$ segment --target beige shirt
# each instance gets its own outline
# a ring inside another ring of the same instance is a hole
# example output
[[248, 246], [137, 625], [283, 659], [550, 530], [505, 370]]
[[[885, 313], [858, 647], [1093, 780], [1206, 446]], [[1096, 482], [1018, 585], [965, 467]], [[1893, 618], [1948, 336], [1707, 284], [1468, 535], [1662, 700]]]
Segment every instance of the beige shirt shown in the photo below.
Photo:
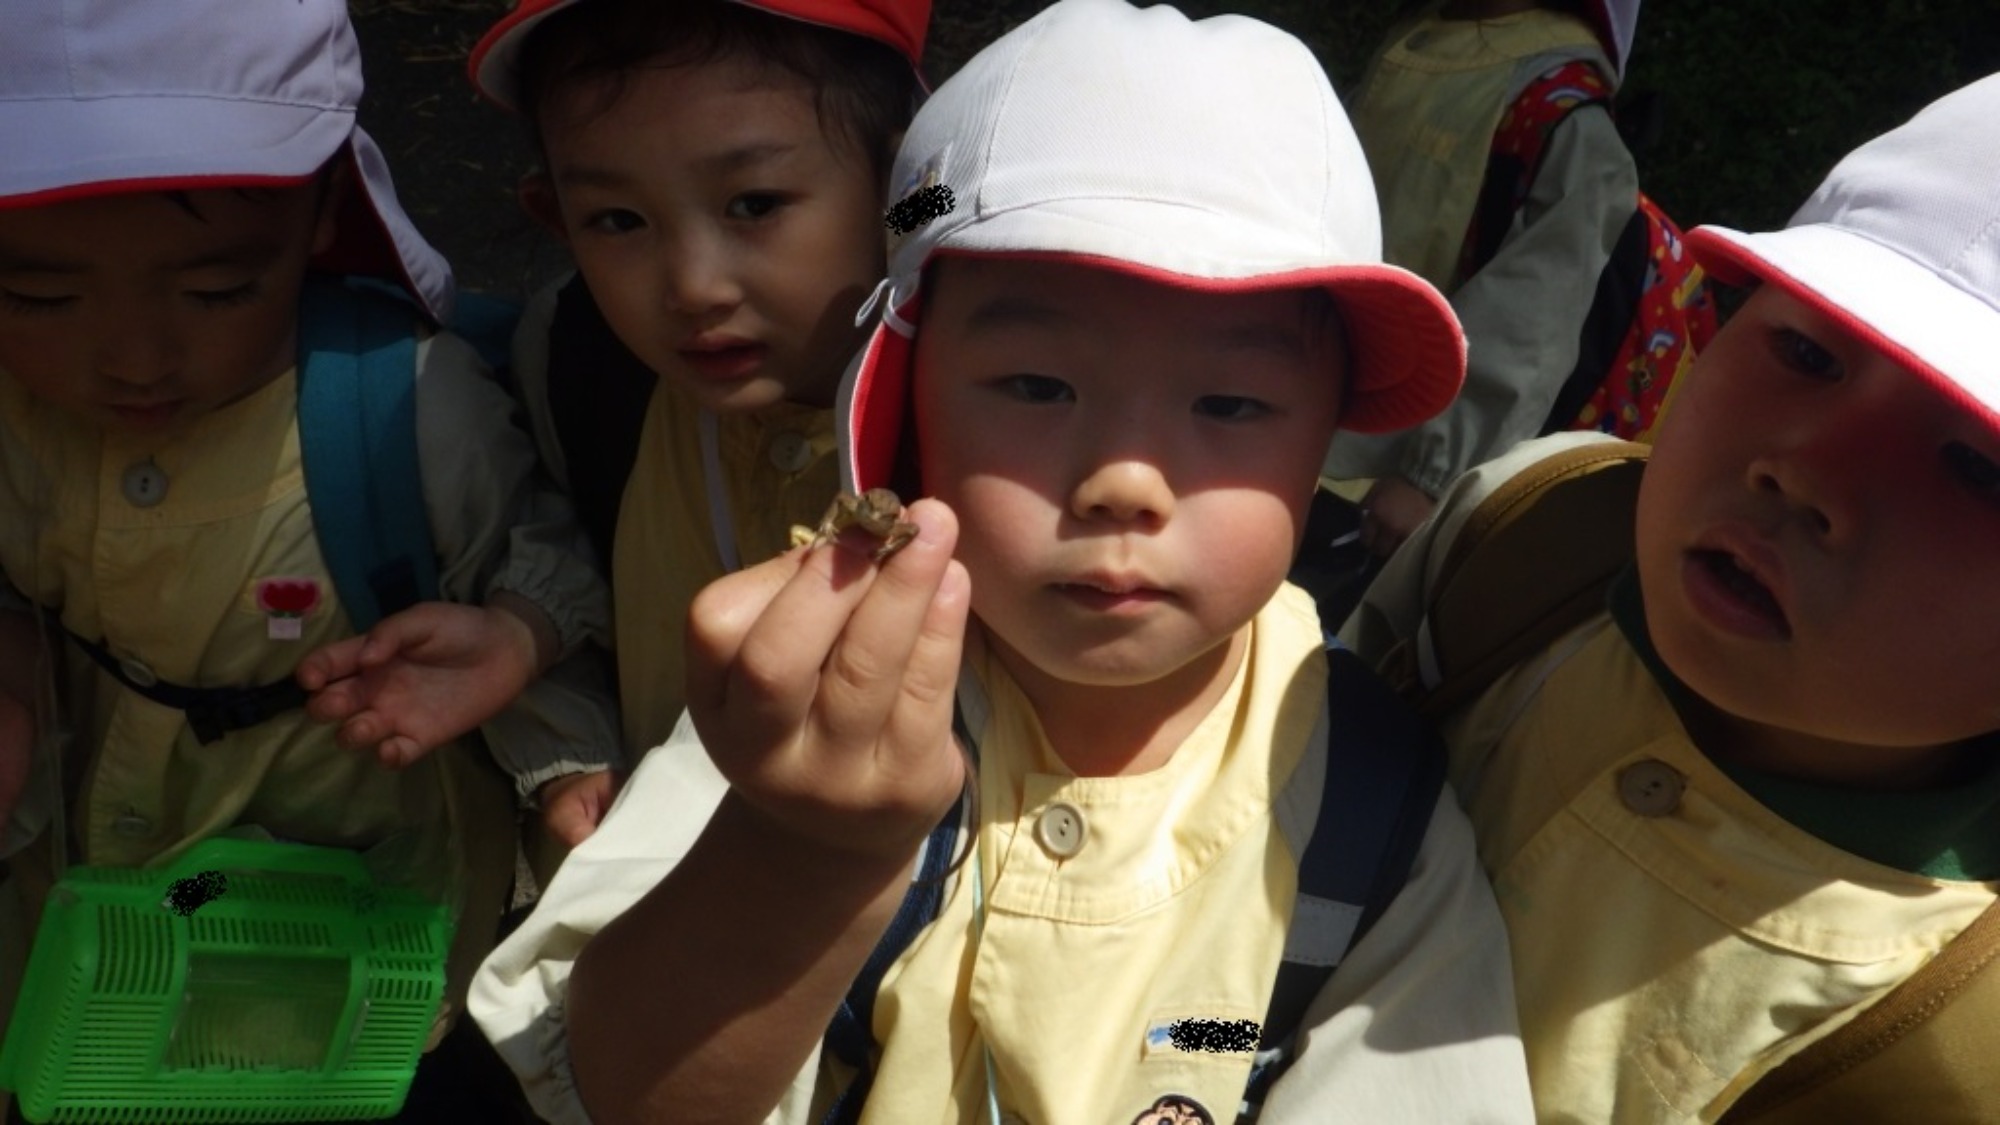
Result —
[[[1019, 689], [973, 650], [959, 696], [979, 748], [982, 815], [975, 862], [948, 885], [941, 913], [886, 974], [875, 1007], [880, 1064], [863, 1121], [882, 1123], [983, 1121], [987, 1094], [985, 1052], [992, 1053], [1000, 1109], [1036, 1125], [1129, 1123], [1166, 1093], [1195, 1099], [1218, 1121], [1234, 1120], [1250, 1065], [1250, 1054], [1177, 1051], [1155, 1033], [1176, 1019], [1262, 1020], [1291, 922], [1298, 852], [1314, 820], [1325, 763], [1325, 683], [1319, 624], [1309, 599], [1288, 586], [1253, 621], [1250, 652], [1226, 695], [1161, 769], [1131, 777], [1075, 778], [1055, 762]], [[1501, 940], [1488, 890], [1473, 865], [1462, 819], [1448, 797], [1440, 801], [1408, 886], [1341, 965], [1305, 1016], [1302, 1055], [1267, 1099], [1263, 1121], [1491, 1122], [1529, 1120]], [[588, 1121], [571, 1081], [561, 1003], [576, 955], [591, 935], [650, 889], [684, 855], [726, 788], [685, 724], [672, 743], [645, 757], [600, 832], [574, 852], [531, 918], [482, 967], [469, 1008], [523, 1080], [540, 1113], [563, 1125]], [[816, 1120], [845, 1078], [815, 1054], [767, 1122], [794, 1125]], [[1042, 825], [1058, 806], [1084, 826], [1082, 848], [1065, 858], [1045, 841]], [[984, 928], [975, 925], [975, 880], [984, 902]]]
[[[1539, 1121], [1570, 1123], [1712, 1122], [1774, 1066], [1865, 1010], [1945, 945], [1995, 898], [1991, 884], [1940, 881], [1850, 856], [1790, 825], [1737, 787], [1696, 748], [1654, 679], [1608, 616], [1599, 616], [1498, 680], [1480, 698], [1444, 719], [1453, 782], [1467, 807], [1509, 931], [1524, 1035]], [[1534, 442], [1468, 475], [1450, 492], [1435, 518], [1393, 558], [1341, 635], [1371, 661], [1418, 628], [1425, 591], [1464, 521], [1497, 484], [1560, 447], [1603, 438], [1564, 434]]]
[[[684, 641], [686, 613], [696, 593], [718, 577], [783, 552], [793, 524], [816, 525], [840, 486], [832, 411], [783, 403], [751, 413], [720, 414], [706, 410], [662, 378], [650, 399], [635, 459], [621, 502], [610, 569], [614, 602], [616, 659], [627, 749], [635, 755], [666, 740], [685, 707]], [[515, 373], [542, 456], [560, 481], [568, 477], [548, 398], [548, 336], [559, 290], [567, 277], [537, 294], [524, 315], [515, 340]]]

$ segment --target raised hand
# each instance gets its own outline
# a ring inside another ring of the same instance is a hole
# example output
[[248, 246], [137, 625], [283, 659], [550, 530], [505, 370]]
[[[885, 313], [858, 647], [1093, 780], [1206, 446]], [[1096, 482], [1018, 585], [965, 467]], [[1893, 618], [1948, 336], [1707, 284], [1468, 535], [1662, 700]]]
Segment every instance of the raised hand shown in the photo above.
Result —
[[366, 634], [325, 646], [308, 655], [298, 668], [297, 680], [311, 695], [305, 710], [317, 721], [340, 724], [335, 738], [344, 747], [359, 750], [373, 748], [384, 766], [401, 768], [480, 725], [517, 698], [544, 666], [536, 631], [520, 614], [495, 606], [476, 607], [434, 602], [421, 604], [384, 619]]
[[906, 858], [960, 791], [965, 769], [952, 743], [951, 717], [970, 595], [969, 578], [951, 556], [958, 529], [950, 509], [935, 501], [918, 501], [905, 515], [919, 530], [907, 547], [878, 565], [871, 561], [877, 544], [859, 529], [846, 530], [830, 549], [798, 550], [711, 583], [690, 607], [688, 703], [705, 747], [737, 793], [776, 828], [826, 850]]

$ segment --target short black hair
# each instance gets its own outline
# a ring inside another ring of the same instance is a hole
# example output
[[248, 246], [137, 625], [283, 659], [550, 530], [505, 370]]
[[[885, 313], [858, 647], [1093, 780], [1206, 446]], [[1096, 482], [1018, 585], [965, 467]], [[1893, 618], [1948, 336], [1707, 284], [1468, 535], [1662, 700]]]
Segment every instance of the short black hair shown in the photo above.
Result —
[[865, 157], [878, 175], [885, 177], [893, 162], [895, 138], [913, 118], [919, 87], [915, 70], [899, 51], [877, 40], [720, 0], [590, 0], [563, 9], [532, 30], [520, 55], [518, 73], [519, 105], [540, 145], [538, 114], [553, 92], [577, 82], [609, 78], [605, 104], [620, 96], [625, 75], [641, 69], [705, 64], [729, 57], [743, 57], [796, 74], [811, 86], [822, 130]]

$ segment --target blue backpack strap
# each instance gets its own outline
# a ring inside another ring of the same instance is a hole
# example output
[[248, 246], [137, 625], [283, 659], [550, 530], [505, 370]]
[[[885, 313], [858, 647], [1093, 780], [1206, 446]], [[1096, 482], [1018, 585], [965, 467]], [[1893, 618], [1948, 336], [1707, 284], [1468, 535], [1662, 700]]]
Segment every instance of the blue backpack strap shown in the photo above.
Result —
[[[942, 905], [944, 878], [956, 853], [964, 810], [954, 803], [927, 837], [918, 870], [889, 926], [859, 972], [833, 1018], [824, 1038], [824, 1047], [857, 1072], [822, 1119], [821, 1125], [855, 1125], [872, 1085], [874, 1071], [872, 1017], [877, 992], [888, 969], [905, 952], [917, 934], [935, 919]], [[954, 732], [969, 749], [974, 747], [961, 713], [954, 709]]]
[[415, 395], [415, 327], [420, 314], [407, 301], [314, 278], [303, 296], [299, 332], [299, 425], [303, 467], [319, 549], [354, 629], [364, 632], [385, 616], [438, 596], [439, 584], [434, 544], [424, 506], [417, 443]]
[[1239, 1120], [1253, 1120], [1267, 1093], [1292, 1060], [1302, 1017], [1338, 964], [1387, 909], [1408, 878], [1416, 854], [1428, 829], [1446, 773], [1446, 751], [1440, 736], [1356, 654], [1335, 642], [1328, 626], [1328, 738], [1323, 791], [1314, 827], [1300, 861], [1293, 927], [1277, 976]]

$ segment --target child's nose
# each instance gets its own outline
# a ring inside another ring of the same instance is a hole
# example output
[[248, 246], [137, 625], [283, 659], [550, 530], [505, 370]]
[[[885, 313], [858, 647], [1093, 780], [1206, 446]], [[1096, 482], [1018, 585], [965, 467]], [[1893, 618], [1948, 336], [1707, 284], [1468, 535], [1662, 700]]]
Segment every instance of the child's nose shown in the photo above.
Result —
[[666, 298], [678, 312], [697, 316], [741, 302], [742, 293], [728, 257], [718, 248], [698, 237], [683, 240], [667, 269]]
[[1895, 423], [1878, 411], [1833, 408], [1795, 420], [1772, 435], [1775, 440], [1747, 467], [1751, 488], [1776, 497], [1820, 539], [1831, 544], [1845, 540], [1855, 524], [1867, 491], [1885, 482], [1894, 459], [1879, 456], [1885, 445], [1895, 444], [1884, 430]]
[[138, 387], [149, 386], [163, 381], [173, 373], [178, 352], [172, 333], [163, 326], [141, 318], [109, 327], [97, 335], [96, 370], [101, 377], [116, 383]]
[[1082, 520], [1157, 525], [1165, 523], [1173, 514], [1175, 502], [1171, 485], [1159, 467], [1151, 462], [1130, 457], [1103, 460], [1090, 469], [1078, 483], [1072, 494], [1071, 506], [1073, 514]]

